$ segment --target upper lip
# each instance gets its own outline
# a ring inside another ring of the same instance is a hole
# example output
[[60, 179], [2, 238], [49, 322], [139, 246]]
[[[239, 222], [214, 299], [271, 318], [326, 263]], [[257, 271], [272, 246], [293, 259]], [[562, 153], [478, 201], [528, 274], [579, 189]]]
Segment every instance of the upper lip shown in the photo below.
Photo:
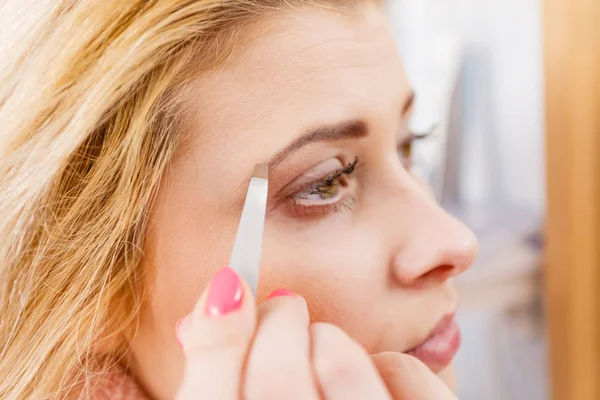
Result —
[[418, 345], [406, 351], [407, 353], [413, 351], [418, 348], [429, 340], [433, 337], [441, 333], [451, 324], [455, 317], [457, 311], [453, 311], [446, 314], [441, 317], [425, 339], [421, 341]]

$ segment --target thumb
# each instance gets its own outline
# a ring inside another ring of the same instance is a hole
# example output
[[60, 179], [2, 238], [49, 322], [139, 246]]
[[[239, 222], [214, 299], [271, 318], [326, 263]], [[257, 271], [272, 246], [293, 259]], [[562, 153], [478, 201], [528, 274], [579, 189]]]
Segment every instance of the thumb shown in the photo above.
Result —
[[238, 274], [230, 268], [224, 268], [215, 275], [196, 304], [194, 311], [178, 324], [178, 337], [185, 354], [185, 367], [183, 381], [177, 399], [186, 400], [202, 398], [211, 399], [238, 400], [244, 365], [249, 346], [253, 336], [256, 324], [256, 307], [255, 300], [247, 284], [241, 280]]
[[427, 366], [417, 359], [409, 355], [400, 353], [384, 352], [372, 356], [373, 361], [394, 400], [458, 400], [455, 395], [444, 383], [441, 379], [432, 372]]

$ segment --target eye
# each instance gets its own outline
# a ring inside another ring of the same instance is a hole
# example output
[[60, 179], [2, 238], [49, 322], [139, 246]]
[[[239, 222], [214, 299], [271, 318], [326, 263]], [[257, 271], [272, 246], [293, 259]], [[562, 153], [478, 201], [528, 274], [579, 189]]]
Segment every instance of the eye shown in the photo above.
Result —
[[346, 167], [337, 169], [321, 178], [308, 184], [296, 192], [292, 197], [292, 204], [294, 212], [302, 216], [320, 215], [321, 216], [325, 215], [331, 211], [337, 212], [350, 210], [351, 206], [354, 202], [353, 198], [349, 196], [351, 176], [355, 170], [359, 161], [357, 157], [354, 162], [347, 164]]
[[403, 165], [407, 170], [411, 170], [413, 167], [415, 162], [414, 157], [414, 146], [417, 141], [423, 140], [429, 138], [433, 132], [435, 127], [424, 133], [410, 133], [409, 137], [408, 137], [400, 143], [397, 148], [398, 155]]
[[398, 147], [398, 152], [400, 159], [402, 163], [406, 169], [410, 170], [413, 164], [413, 147], [415, 139], [415, 135], [411, 135], [408, 139], [402, 142]]
[[339, 194], [342, 183], [341, 181], [342, 177], [337, 177], [333, 178], [326, 178], [322, 180], [317, 182], [312, 186], [308, 189], [301, 193], [297, 200], [320, 201], [333, 201]]

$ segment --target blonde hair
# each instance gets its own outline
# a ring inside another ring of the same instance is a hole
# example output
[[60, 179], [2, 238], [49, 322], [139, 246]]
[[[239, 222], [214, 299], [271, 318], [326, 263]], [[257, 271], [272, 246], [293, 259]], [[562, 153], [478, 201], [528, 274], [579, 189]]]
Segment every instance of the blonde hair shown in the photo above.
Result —
[[[108, 360], [98, 368], [99, 373], [110, 363], [118, 362], [127, 352], [126, 336], [135, 328], [143, 298], [145, 275], [138, 267], [143, 243], [146, 215], [162, 175], [180, 139], [182, 130], [178, 126], [180, 107], [178, 94], [190, 78], [225, 62], [239, 42], [248, 35], [243, 29], [274, 10], [307, 5], [348, 6], [352, 1], [284, 0], [95, 0], [33, 1], [38, 12], [29, 30], [19, 35], [4, 52], [0, 73], [0, 399], [51, 398], [65, 397], [75, 386], [86, 383], [97, 360]], [[0, 20], [20, 21], [20, 15], [3, 15]]]

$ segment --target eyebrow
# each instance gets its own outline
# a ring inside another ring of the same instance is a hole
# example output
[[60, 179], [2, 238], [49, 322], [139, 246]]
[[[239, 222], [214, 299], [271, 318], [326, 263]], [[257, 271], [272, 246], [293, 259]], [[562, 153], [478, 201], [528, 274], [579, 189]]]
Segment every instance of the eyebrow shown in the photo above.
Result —
[[269, 166], [272, 168], [279, 164], [292, 153], [305, 146], [311, 143], [322, 141], [329, 141], [338, 140], [346, 138], [359, 138], [367, 136], [368, 132], [366, 123], [361, 120], [355, 120], [331, 125], [326, 125], [310, 130], [296, 139], [289, 145], [277, 153], [269, 162]]
[[[309, 144], [322, 141], [331, 141], [343, 139], [362, 138], [368, 136], [368, 130], [367, 123], [362, 120], [352, 120], [341, 123], [321, 126], [314, 129], [311, 129], [297, 138], [290, 144], [286, 147], [278, 152], [268, 163], [269, 167], [272, 168], [278, 165], [292, 153]], [[411, 91], [404, 102], [402, 108], [402, 116], [404, 119], [412, 107], [415, 100], [415, 92]]]

